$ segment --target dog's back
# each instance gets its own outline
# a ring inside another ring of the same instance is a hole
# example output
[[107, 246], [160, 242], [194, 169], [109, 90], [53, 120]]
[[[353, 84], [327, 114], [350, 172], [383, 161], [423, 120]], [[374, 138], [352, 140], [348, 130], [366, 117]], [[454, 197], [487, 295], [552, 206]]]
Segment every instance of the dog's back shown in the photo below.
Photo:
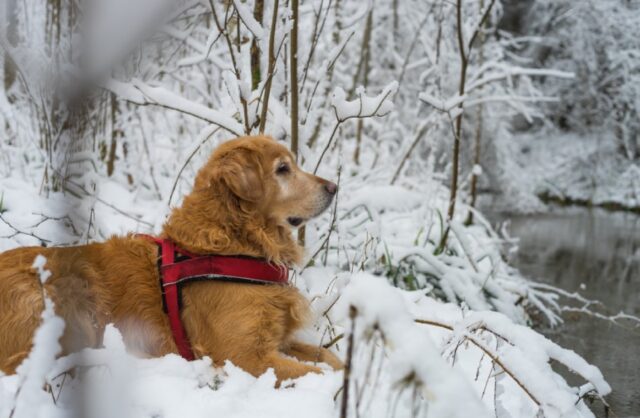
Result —
[[[127, 237], [109, 239], [106, 243], [72, 247], [56, 248], [26, 247], [8, 251], [0, 254], [0, 370], [12, 374], [31, 349], [34, 332], [41, 323], [41, 313], [44, 308], [44, 293], [53, 300], [57, 312], [65, 321], [65, 330], [61, 343], [65, 354], [84, 347], [94, 347], [100, 344], [105, 325], [111, 322], [118, 322], [121, 329], [136, 327], [138, 332], [130, 334], [139, 336], [140, 341], [130, 341], [133, 349], [143, 350], [147, 347], [139, 347], [143, 339], [147, 346], [149, 339], [153, 340], [153, 330], [144, 331], [136, 322], [162, 317], [155, 269], [154, 246], [141, 240]], [[53, 274], [43, 285], [33, 265], [34, 261], [39, 254], [47, 258], [44, 268]]]
[[44, 307], [41, 283], [36, 272], [32, 267], [33, 261], [37, 255], [49, 250], [37, 247], [30, 247], [13, 250], [0, 254], [0, 370], [6, 373], [11, 373], [28, 353], [31, 346], [33, 333], [40, 323], [40, 314]]

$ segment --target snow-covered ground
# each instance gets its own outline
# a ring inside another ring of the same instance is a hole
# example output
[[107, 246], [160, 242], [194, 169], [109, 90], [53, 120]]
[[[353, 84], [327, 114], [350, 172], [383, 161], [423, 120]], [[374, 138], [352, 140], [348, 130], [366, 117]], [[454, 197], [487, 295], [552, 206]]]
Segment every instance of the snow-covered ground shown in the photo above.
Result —
[[[408, 178], [401, 185], [365, 184], [356, 176], [342, 182], [336, 210], [313, 223], [308, 230], [309, 256], [314, 256], [315, 265], [299, 270], [293, 282], [308, 297], [317, 316], [300, 338], [319, 344], [333, 343], [331, 348], [348, 362], [349, 336], [353, 331], [352, 370], [349, 383], [348, 416], [385, 417], [389, 416], [466, 417], [499, 416], [532, 417], [593, 417], [581, 397], [587, 393], [605, 395], [611, 390], [600, 372], [574, 353], [561, 348], [528, 327], [528, 308], [544, 312], [550, 321], [559, 321], [556, 302], [558, 293], [527, 281], [501, 260], [500, 237], [482, 222], [470, 228], [454, 221], [448, 250], [438, 256], [433, 255], [441, 230], [440, 213], [446, 202], [447, 190], [436, 181], [412, 185]], [[107, 328], [104, 346], [54, 360], [61, 328], [46, 314], [32, 354], [15, 375], [0, 377], [0, 417], [47, 417], [69, 416], [80, 407], [84, 416], [181, 417], [213, 416], [236, 417], [338, 417], [343, 400], [343, 373], [326, 370], [323, 375], [308, 375], [275, 389], [272, 371], [256, 379], [229, 363], [217, 369], [207, 357], [190, 363], [173, 354], [159, 359], [137, 359], [126, 353], [117, 329]], [[93, 219], [91, 228], [103, 234], [158, 230], [166, 212], [159, 201], [135, 195], [114, 183], [102, 182], [94, 199], [77, 200], [56, 194], [40, 196], [35, 185], [15, 177], [0, 181], [5, 203], [0, 224], [0, 245], [3, 250], [21, 245], [39, 245], [39, 241], [74, 242], [83, 228], [77, 219]], [[552, 368], [552, 362], [562, 363], [583, 377], [584, 386], [571, 388]], [[79, 218], [60, 219], [72, 212]], [[168, 176], [160, 187], [170, 187]]]

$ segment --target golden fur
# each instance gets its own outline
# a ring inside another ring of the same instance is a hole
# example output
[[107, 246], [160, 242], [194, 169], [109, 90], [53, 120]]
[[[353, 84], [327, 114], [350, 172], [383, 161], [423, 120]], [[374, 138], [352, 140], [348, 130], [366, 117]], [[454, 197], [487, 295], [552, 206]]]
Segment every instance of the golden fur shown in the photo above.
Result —
[[[57, 312], [67, 323], [61, 342], [65, 354], [83, 347], [99, 347], [105, 326], [113, 322], [123, 335], [127, 348], [134, 353], [146, 356], [160, 356], [177, 351], [162, 304], [158, 278], [156, 244], [130, 234], [124, 237], [114, 237], [105, 242], [66, 248], [19, 248], [0, 254], [0, 370], [12, 374], [31, 349], [33, 333], [40, 323], [40, 314], [44, 307], [42, 286], [32, 265], [36, 256], [41, 253], [47, 260], [45, 268], [53, 273], [43, 287], [55, 303]], [[185, 249], [199, 254], [246, 255], [266, 258], [272, 262], [293, 265], [299, 263], [303, 252], [291, 234], [291, 228], [321, 213], [330, 203], [336, 188], [334, 184], [300, 170], [287, 148], [266, 137], [243, 137], [221, 144], [197, 175], [192, 192], [186, 196], [181, 207], [174, 209], [164, 226], [163, 234]], [[302, 361], [325, 362], [338, 369], [342, 363], [327, 350], [295, 341], [292, 336], [308, 316], [308, 303], [294, 287], [275, 285], [260, 286], [218, 281], [188, 283], [183, 289], [182, 319], [196, 356], [210, 356], [217, 365], [228, 359], [252, 374], [258, 375], [272, 367], [280, 381], [321, 370]]]

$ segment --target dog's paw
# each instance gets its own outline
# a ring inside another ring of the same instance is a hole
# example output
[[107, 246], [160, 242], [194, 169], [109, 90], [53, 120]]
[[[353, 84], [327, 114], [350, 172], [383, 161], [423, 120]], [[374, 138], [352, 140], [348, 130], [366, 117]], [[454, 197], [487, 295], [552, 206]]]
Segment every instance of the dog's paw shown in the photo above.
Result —
[[339, 358], [339, 357], [329, 350], [322, 347], [321, 352], [321, 361], [327, 364], [335, 370], [340, 370], [344, 369], [344, 364]]

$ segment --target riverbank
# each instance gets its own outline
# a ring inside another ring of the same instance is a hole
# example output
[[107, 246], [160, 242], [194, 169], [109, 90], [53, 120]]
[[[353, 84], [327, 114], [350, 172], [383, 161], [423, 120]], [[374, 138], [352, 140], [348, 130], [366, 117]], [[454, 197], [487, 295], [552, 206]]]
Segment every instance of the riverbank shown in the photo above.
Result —
[[536, 132], [515, 134], [511, 141], [502, 144], [505, 148], [505, 160], [499, 167], [502, 193], [497, 197], [495, 204], [502, 210], [521, 213], [543, 212], [547, 210], [546, 204], [575, 205], [590, 207], [600, 207], [610, 210], [640, 212], [640, 161], [628, 158], [619, 151], [617, 141], [610, 132], [596, 132], [586, 135], [559, 132], [555, 130], [542, 129]]
[[613, 201], [606, 201], [598, 203], [594, 203], [593, 201], [586, 199], [580, 199], [563, 196], [555, 196], [545, 192], [543, 192], [537, 195], [545, 204], [552, 204], [564, 207], [576, 206], [588, 209], [591, 208], [600, 208], [612, 212], [630, 212], [640, 215], [640, 206], [629, 206], [619, 202]]
[[[518, 239], [517, 251], [511, 252], [509, 262], [526, 276], [571, 292], [579, 292], [586, 298], [600, 301], [604, 305], [597, 308], [611, 314], [622, 312], [636, 316], [640, 315], [640, 216], [627, 212], [613, 212], [597, 208], [567, 207], [552, 206], [547, 213], [528, 215], [489, 213], [489, 218], [494, 225], [506, 225], [509, 235]], [[640, 344], [640, 329], [623, 322], [619, 325], [579, 313], [570, 312], [564, 315], [564, 323], [554, 328], [539, 326], [540, 331], [555, 342], [575, 351], [591, 363], [597, 364], [612, 385], [613, 391], [608, 397], [612, 412], [610, 416], [625, 417], [640, 417], [640, 375], [635, 371], [640, 370], [640, 357], [636, 356]], [[576, 377], [566, 370], [563, 375], [570, 383]], [[604, 416], [604, 410], [593, 409], [598, 416]]]

